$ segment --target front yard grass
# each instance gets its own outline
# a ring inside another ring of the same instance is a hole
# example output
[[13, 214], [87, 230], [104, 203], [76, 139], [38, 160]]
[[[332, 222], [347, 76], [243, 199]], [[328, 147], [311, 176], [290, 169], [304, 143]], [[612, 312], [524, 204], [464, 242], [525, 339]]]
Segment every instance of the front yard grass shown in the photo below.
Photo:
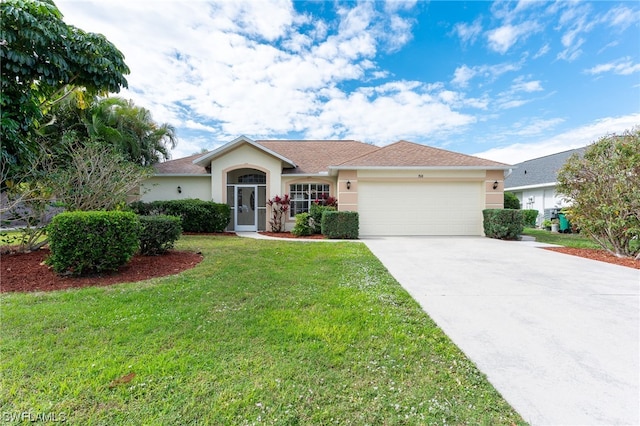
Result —
[[536, 238], [536, 241], [545, 243], [554, 244], [566, 247], [577, 248], [583, 248], [602, 249], [599, 245], [585, 235], [577, 233], [571, 234], [558, 233], [540, 229], [530, 228], [525, 228], [523, 235], [532, 236]]
[[361, 243], [310, 243], [253, 240], [233, 237], [183, 236], [177, 248], [201, 251], [205, 259], [195, 268], [175, 276], [119, 285], [46, 293], [1, 295], [0, 387], [0, 411], [6, 416], [29, 412], [33, 417], [56, 413], [70, 424], [118, 425], [123, 424], [290, 424], [520, 424], [524, 422], [487, 380], [386, 271], [379, 261]]

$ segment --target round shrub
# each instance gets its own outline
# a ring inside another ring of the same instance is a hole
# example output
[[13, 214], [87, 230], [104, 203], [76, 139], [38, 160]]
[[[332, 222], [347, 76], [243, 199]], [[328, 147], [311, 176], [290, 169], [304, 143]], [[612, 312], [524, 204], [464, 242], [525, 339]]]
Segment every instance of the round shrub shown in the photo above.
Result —
[[507, 240], [519, 240], [524, 228], [524, 222], [522, 210], [512, 209], [485, 209], [483, 212], [483, 224], [486, 237]]
[[133, 212], [113, 211], [78, 211], [61, 213], [53, 218], [47, 229], [51, 253], [46, 262], [53, 267], [54, 271], [59, 274], [68, 274], [76, 276], [113, 271], [126, 264], [131, 259], [138, 249], [139, 245], [140, 223], [137, 215]]
[[521, 208], [519, 199], [518, 199], [516, 195], [510, 192], [506, 191], [505, 191], [503, 195], [504, 201], [504, 208], [507, 209], [519, 209]]
[[140, 216], [139, 219], [141, 224], [140, 243], [140, 253], [144, 255], [158, 255], [166, 253], [169, 249], [173, 248], [175, 242], [179, 239], [182, 232], [181, 219], [175, 216], [160, 215], [156, 216]]
[[308, 236], [312, 234], [313, 230], [310, 224], [310, 217], [309, 213], [300, 213], [295, 216], [296, 223], [294, 227], [291, 232], [293, 235], [300, 236]]

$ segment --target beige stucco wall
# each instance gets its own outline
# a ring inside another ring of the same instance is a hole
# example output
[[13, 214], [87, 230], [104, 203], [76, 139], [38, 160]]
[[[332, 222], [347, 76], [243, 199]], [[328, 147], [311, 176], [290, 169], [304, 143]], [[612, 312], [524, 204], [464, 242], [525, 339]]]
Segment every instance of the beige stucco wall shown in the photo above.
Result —
[[[504, 206], [504, 170], [486, 170], [485, 191], [485, 208], [490, 209], [502, 209]], [[497, 188], [493, 190], [493, 186], [497, 180], [498, 184]]]
[[[358, 197], [358, 175], [356, 171], [347, 171], [341, 170], [338, 175], [337, 182], [337, 196], [339, 203], [337, 208], [341, 211], [357, 211]], [[347, 182], [350, 182], [350, 188], [347, 188]]]
[[[140, 199], [145, 202], [161, 200], [169, 200], [195, 198], [207, 201], [211, 201], [211, 177], [204, 175], [202, 176], [155, 176], [145, 181], [141, 186], [141, 195]], [[177, 187], [180, 186], [182, 192], [178, 193]]]
[[281, 180], [282, 161], [259, 150], [248, 144], [243, 144], [235, 149], [213, 160], [211, 164], [211, 196], [215, 202], [226, 203], [226, 196], [227, 174], [229, 171], [241, 168], [249, 168], [259, 170], [266, 173], [267, 191], [267, 198], [271, 198], [280, 192]]

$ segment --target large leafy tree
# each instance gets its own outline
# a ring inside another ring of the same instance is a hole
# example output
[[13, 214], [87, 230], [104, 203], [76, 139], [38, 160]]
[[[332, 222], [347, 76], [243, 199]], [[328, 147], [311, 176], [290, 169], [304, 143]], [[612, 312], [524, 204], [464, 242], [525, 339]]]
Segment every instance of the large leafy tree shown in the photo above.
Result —
[[128, 87], [124, 75], [130, 73], [121, 52], [102, 35], [87, 32], [65, 23], [62, 14], [51, 0], [3, 0], [0, 4], [0, 17], [2, 24], [0, 40], [1, 83], [0, 106], [2, 110], [1, 127], [2, 146], [0, 150], [0, 161], [11, 166], [6, 168], [8, 173], [15, 172], [20, 164], [27, 164], [32, 157], [37, 154], [37, 144], [32, 137], [33, 131], [39, 127], [39, 122], [48, 108], [67, 93], [71, 93], [67, 88], [71, 85], [84, 88], [89, 94], [119, 92], [121, 87]]
[[596, 241], [605, 249], [619, 257], [640, 257], [640, 127], [619, 135], [611, 135], [602, 138], [587, 148], [582, 158], [574, 154], [558, 172], [558, 192], [565, 195], [572, 204], [568, 213], [571, 221]]

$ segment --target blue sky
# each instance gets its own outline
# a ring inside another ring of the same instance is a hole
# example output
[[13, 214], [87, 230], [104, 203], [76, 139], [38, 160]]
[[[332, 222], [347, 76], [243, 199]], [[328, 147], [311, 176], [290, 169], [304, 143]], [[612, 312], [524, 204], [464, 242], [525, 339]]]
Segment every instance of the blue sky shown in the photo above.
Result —
[[536, 157], [586, 145], [600, 137], [640, 125], [640, 1], [529, 1], [511, 2], [455, 1], [295, 1], [279, 0], [210, 2], [166, 0], [156, 1], [130, 0], [94, 1], [66, 0], [56, 2], [68, 23], [91, 32], [102, 33], [122, 51], [131, 70], [128, 89], [119, 94], [150, 110], [155, 120], [175, 125], [180, 142], [171, 155], [176, 158], [215, 148], [242, 135], [257, 139], [354, 139], [383, 146], [402, 139], [513, 164]]

